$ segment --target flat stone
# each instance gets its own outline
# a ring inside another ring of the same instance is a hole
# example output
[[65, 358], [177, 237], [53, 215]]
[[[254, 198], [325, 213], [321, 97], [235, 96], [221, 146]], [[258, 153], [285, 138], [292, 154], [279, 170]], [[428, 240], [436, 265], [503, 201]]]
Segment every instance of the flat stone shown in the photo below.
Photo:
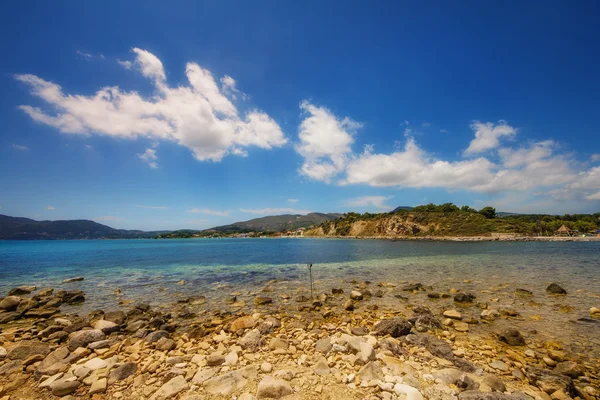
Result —
[[358, 375], [361, 379], [365, 381], [378, 380], [384, 380], [384, 375], [383, 371], [381, 367], [377, 362], [371, 361], [365, 365], [359, 370]]
[[508, 366], [503, 362], [499, 360], [494, 360], [488, 365], [493, 368], [504, 372], [507, 371], [508, 371]]
[[54, 382], [51, 386], [52, 394], [56, 396], [61, 396], [59, 397], [65, 396], [76, 391], [81, 384], [79, 381], [73, 380], [75, 381], [60, 381]]
[[109, 376], [108, 383], [112, 385], [115, 382], [123, 380], [134, 374], [137, 370], [137, 365], [132, 362], [127, 362], [111, 370]]
[[315, 344], [315, 351], [324, 354], [328, 354], [332, 347], [331, 340], [330, 336], [322, 339], [317, 340]]
[[198, 370], [192, 379], [192, 383], [197, 384], [202, 384], [212, 378], [216, 374], [217, 370], [216, 368], [204, 368]]
[[321, 356], [317, 362], [314, 367], [314, 372], [318, 375], [326, 375], [330, 373], [330, 369], [326, 359], [325, 358]]
[[237, 319], [231, 323], [229, 330], [232, 333], [234, 333], [241, 329], [249, 329], [254, 327], [255, 323], [255, 322], [252, 316], [245, 316]]
[[455, 310], [446, 310], [448, 311], [444, 311], [443, 315], [444, 317], [449, 318], [456, 320], [461, 320], [462, 318], [462, 314], [459, 312]]
[[89, 360], [83, 364], [84, 366], [92, 371], [103, 368], [105, 368], [109, 364], [104, 360], [97, 357], [96, 357], [94, 358]]
[[210, 366], [218, 366], [224, 363], [225, 363], [225, 357], [220, 353], [216, 352], [211, 354], [207, 357], [207, 365]]
[[34, 375], [38, 378], [44, 375], [55, 375], [68, 369], [70, 364], [64, 361], [69, 355], [69, 350], [65, 347], [59, 347], [48, 355], [37, 367]]
[[118, 331], [120, 326], [113, 322], [106, 320], [98, 320], [93, 323], [92, 322], [92, 327], [95, 329], [101, 330], [103, 333], [107, 334]]
[[107, 387], [107, 379], [105, 378], [101, 378], [92, 383], [92, 384], [88, 393], [90, 395], [96, 394], [103, 393], [106, 391]]
[[159, 388], [150, 398], [150, 400], [165, 400], [173, 398], [179, 393], [189, 388], [187, 384], [184, 376], [178, 375], [170, 380]]
[[265, 376], [258, 385], [257, 396], [258, 399], [263, 399], [267, 398], [272, 399], [279, 399], [285, 396], [292, 394], [293, 390], [289, 384], [285, 381], [281, 379], [277, 379], [271, 376]]
[[452, 326], [453, 326], [454, 329], [459, 332], [468, 332], [469, 330], [469, 326], [467, 323], [458, 321], [455, 321]]
[[17, 342], [17, 344], [9, 350], [6, 356], [9, 360], [23, 360], [28, 358], [34, 355], [38, 355], [47, 356], [50, 352], [50, 348], [48, 344], [34, 341], [22, 340], [24, 341]]
[[443, 383], [447, 385], [454, 384], [460, 379], [463, 373], [459, 370], [455, 368], [446, 368], [441, 370], [433, 372], [432, 374], [435, 379], [440, 379]]
[[18, 296], [22, 295], [29, 294], [37, 289], [36, 286], [22, 286], [11, 289], [8, 293], [7, 296], [11, 296], [15, 295]]
[[167, 331], [163, 330], [159, 330], [159, 331], [152, 332], [147, 335], [144, 339], [147, 343], [154, 343], [158, 341], [162, 338], [167, 338], [169, 337], [169, 333]]
[[525, 340], [519, 331], [515, 329], [508, 329], [498, 336], [500, 340], [512, 346], [523, 346], [526, 344]]
[[70, 335], [69, 343], [68, 347], [70, 351], [73, 351], [79, 347], [87, 347], [87, 345], [93, 342], [99, 341], [105, 339], [105, 334], [101, 330], [96, 329], [92, 330], [83, 330], [75, 332]]
[[241, 370], [238, 370], [215, 377], [205, 382], [204, 386], [208, 392], [215, 395], [219, 395], [229, 397], [234, 391], [242, 389], [246, 385], [247, 381], [244, 377]]

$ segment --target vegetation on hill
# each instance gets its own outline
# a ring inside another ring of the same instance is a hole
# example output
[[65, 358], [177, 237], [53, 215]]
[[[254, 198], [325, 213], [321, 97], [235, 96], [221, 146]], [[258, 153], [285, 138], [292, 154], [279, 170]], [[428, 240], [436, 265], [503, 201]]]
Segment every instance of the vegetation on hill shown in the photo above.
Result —
[[295, 215], [289, 214], [274, 216], [270, 216], [258, 218], [247, 221], [238, 222], [228, 225], [216, 227], [209, 229], [206, 234], [217, 232], [224, 234], [244, 233], [255, 232], [280, 232], [294, 229], [311, 227], [326, 221], [334, 220], [342, 216], [341, 214], [310, 213], [306, 215]]
[[414, 207], [410, 209], [397, 209], [391, 212], [378, 214], [368, 213], [363, 214], [353, 213], [348, 213], [333, 221], [327, 221], [305, 232], [305, 236], [387, 236], [391, 237], [406, 236], [488, 236], [494, 233], [504, 233], [528, 236], [551, 236], [563, 225], [582, 233], [592, 232], [600, 227], [600, 213], [592, 214], [578, 214], [558, 216], [553, 215], [513, 214], [498, 215], [493, 207], [485, 207], [479, 211], [467, 206], [459, 207], [451, 203], [439, 205], [431, 204]]

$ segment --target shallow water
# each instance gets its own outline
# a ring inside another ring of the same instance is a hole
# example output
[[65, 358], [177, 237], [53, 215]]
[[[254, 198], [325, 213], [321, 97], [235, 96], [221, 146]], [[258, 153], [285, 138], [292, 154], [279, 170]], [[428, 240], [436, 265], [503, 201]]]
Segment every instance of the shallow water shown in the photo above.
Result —
[[[253, 295], [269, 285], [276, 293], [266, 293], [280, 302], [279, 293], [308, 293], [308, 271], [305, 263], [311, 262], [317, 292], [329, 292], [332, 287], [352, 288], [351, 280], [394, 283], [398, 287], [389, 289], [379, 303], [394, 309], [405, 303], [426, 304], [439, 311], [455, 307], [451, 299], [431, 301], [424, 293], [412, 295], [400, 291], [403, 282], [420, 282], [440, 292], [458, 289], [474, 292], [480, 302], [487, 302], [494, 308], [511, 305], [518, 309], [524, 318], [509, 323], [530, 330], [535, 329], [543, 335], [580, 344], [589, 350], [600, 351], [599, 324], [570, 322], [582, 317], [589, 317], [588, 311], [591, 306], [600, 307], [600, 242], [450, 242], [322, 239], [175, 239], [169, 240], [23, 241], [0, 241], [0, 293], [5, 293], [14, 286], [31, 285], [61, 289], [82, 289], [89, 299], [79, 309], [82, 313], [97, 308], [116, 308], [120, 300], [144, 301], [156, 306], [186, 297], [204, 295], [209, 303], [220, 305], [234, 292], [251, 306]], [[546, 295], [545, 288], [551, 282], [559, 283], [568, 290], [569, 296], [555, 297]], [[534, 291], [534, 298], [524, 299], [514, 296], [516, 287]], [[64, 278], [84, 276], [84, 282], [62, 284]], [[573, 311], [566, 313], [558, 311], [561, 305], [573, 306]], [[411, 296], [409, 301], [398, 300], [393, 294]], [[477, 317], [479, 312], [472, 307], [464, 313]], [[114, 296], [115, 289], [121, 289], [123, 296]], [[186, 285], [176, 285], [179, 280], [187, 281]], [[498, 326], [509, 322], [499, 321]]]

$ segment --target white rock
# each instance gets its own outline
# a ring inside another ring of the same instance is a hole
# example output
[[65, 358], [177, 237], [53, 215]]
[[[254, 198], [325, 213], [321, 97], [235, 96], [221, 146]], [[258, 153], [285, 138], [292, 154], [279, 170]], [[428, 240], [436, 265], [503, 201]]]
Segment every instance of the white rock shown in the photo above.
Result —
[[149, 400], [165, 400], [173, 398], [179, 393], [184, 390], [189, 389], [184, 376], [180, 375], [173, 378], [166, 383], [151, 396]]
[[225, 358], [225, 364], [228, 365], [233, 366], [237, 364], [238, 362], [238, 356], [236, 352], [237, 351], [231, 351]]
[[202, 384], [210, 379], [216, 374], [217, 370], [216, 368], [205, 368], [197, 371], [192, 380], [193, 385], [194, 384]]
[[423, 400], [423, 397], [420, 392], [416, 389], [410, 386], [404, 384], [398, 383], [394, 386], [394, 392], [398, 395], [406, 394], [406, 400]]
[[107, 361], [104, 360], [97, 357], [92, 359], [91, 359], [82, 365], [92, 371], [103, 368], [106, 368], [108, 364]]
[[261, 371], [265, 373], [269, 373], [271, 372], [273, 367], [271, 363], [267, 362], [265, 362], [261, 364]]
[[0, 348], [0, 360], [4, 359], [5, 358], [7, 354], [7, 350], [5, 348], [1, 347]]

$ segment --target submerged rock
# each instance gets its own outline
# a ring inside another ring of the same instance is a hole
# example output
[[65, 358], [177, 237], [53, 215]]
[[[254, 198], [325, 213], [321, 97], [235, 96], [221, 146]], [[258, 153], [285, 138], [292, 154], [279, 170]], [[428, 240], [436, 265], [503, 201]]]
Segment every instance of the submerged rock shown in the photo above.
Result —
[[458, 303], [472, 303], [476, 296], [470, 293], [458, 292], [454, 297], [454, 301]]
[[546, 289], [547, 292], [553, 294], [567, 295], [567, 291], [556, 283], [551, 283]]
[[379, 336], [388, 335], [395, 338], [409, 334], [411, 330], [411, 326], [408, 321], [400, 317], [396, 317], [392, 319], [381, 320], [378, 324], [374, 326], [375, 332]]
[[504, 342], [512, 346], [523, 346], [526, 344], [525, 340], [519, 331], [515, 329], [508, 329], [499, 335], [499, 339]]
[[519, 288], [518, 287], [515, 291], [515, 295], [519, 296], [520, 297], [533, 297], [533, 292], [530, 291], [525, 289]]
[[82, 281], [84, 280], [84, 277], [79, 276], [79, 277], [68, 278], [68, 279], [63, 280], [63, 283], [70, 283]]
[[17, 296], [29, 294], [34, 291], [36, 290], [36, 286], [22, 286], [11, 289], [8, 293], [8, 296], [12, 296], [16, 295]]

